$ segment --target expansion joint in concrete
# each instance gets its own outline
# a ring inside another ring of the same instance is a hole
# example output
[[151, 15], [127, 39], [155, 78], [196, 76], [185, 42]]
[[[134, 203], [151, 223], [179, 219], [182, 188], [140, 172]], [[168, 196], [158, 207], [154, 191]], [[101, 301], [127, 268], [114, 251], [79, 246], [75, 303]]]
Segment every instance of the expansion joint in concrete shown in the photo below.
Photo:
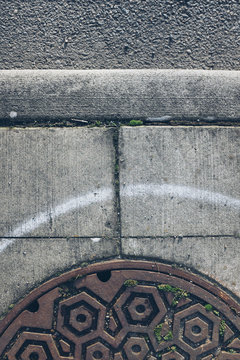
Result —
[[165, 240], [170, 239], [179, 239], [177, 240], [184, 238], [203, 238], [201, 239], [210, 238], [240, 238], [240, 236], [237, 234], [229, 234], [213, 235], [215, 234], [200, 235], [196, 234], [192, 235], [184, 235], [180, 234], [182, 235], [169, 235], [164, 236], [160, 235], [151, 236], [145, 235], [147, 236], [122, 236], [122, 239], [152, 239], [154, 240], [161, 239]]
[[118, 236], [117, 246], [118, 246], [120, 255], [122, 253], [121, 234], [121, 214], [120, 193], [120, 188], [119, 167], [119, 127], [115, 127], [113, 136], [114, 156], [114, 186], [116, 202], [115, 207], [116, 205], [117, 216], [117, 220], [116, 229]]
[[[6, 236], [0, 235], [0, 238], [3, 239], [45, 239], [49, 240], [53, 239], [70, 240], [79, 239], [88, 240], [92, 240], [95, 242], [97, 242], [103, 240], [108, 240], [112, 239], [112, 240], [116, 238], [114, 235], [114, 237], [100, 236], [99, 237], [95, 236], [14, 236]], [[119, 238], [118, 235], [117, 238]]]

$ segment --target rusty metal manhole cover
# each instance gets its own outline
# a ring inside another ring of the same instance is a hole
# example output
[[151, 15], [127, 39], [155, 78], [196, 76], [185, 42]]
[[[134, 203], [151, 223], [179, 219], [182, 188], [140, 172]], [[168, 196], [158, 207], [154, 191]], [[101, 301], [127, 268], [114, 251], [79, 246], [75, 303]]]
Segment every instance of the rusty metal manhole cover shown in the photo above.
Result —
[[199, 359], [240, 360], [240, 306], [221, 290], [199, 277], [167, 265], [151, 262], [118, 260], [93, 265], [72, 271], [46, 283], [34, 291], [13, 309], [0, 324], [0, 359], [17, 360], [82, 360], [111, 359], [118, 360], [131, 359], [168, 360]]

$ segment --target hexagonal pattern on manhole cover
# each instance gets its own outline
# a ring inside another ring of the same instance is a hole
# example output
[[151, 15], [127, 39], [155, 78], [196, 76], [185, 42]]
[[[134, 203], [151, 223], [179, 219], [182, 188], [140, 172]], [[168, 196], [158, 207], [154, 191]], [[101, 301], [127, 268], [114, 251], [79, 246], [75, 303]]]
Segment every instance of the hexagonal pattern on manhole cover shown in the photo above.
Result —
[[154, 262], [127, 260], [118, 260], [95, 264], [69, 272], [47, 282], [31, 293], [10, 312], [0, 324], [0, 358], [11, 360], [94, 360], [98, 359], [129, 360], [157, 360], [209, 360], [213, 359], [226, 360], [240, 360], [240, 305], [219, 288], [198, 276], [171, 266]]

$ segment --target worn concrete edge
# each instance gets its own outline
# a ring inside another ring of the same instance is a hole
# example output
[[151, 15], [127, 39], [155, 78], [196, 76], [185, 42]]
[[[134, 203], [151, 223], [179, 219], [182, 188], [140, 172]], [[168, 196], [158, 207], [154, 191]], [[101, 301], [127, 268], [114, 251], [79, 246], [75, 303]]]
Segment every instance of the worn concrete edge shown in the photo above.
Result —
[[[239, 264], [239, 240], [239, 236], [230, 236], [226, 235], [218, 236], [209, 236], [196, 236], [190, 237], [186, 236], [172, 237], [173, 236], [163, 237], [159, 236], [154, 238], [148, 237], [122, 237], [122, 242], [121, 257], [124, 259], [144, 259], [150, 261], [155, 261], [170, 264], [174, 267], [178, 267], [199, 275], [221, 288], [232, 297], [240, 303], [240, 289], [238, 279], [239, 272], [237, 268]], [[226, 271], [225, 266], [230, 267], [230, 270]], [[210, 257], [212, 261], [208, 261]], [[230, 282], [234, 279], [234, 283]]]
[[[33, 290], [42, 284], [69, 271], [87, 266], [93, 263], [100, 263], [112, 259], [119, 258], [120, 255], [118, 238], [98, 238], [72, 237], [50, 238], [46, 237], [38, 238], [26, 238], [21, 238], [15, 239], [5, 251], [0, 254], [0, 261], [1, 267], [4, 272], [0, 282], [1, 284], [0, 298], [4, 293], [4, 298], [0, 302], [0, 320], [12, 306], [20, 301]], [[21, 272], [18, 271], [21, 267]]]
[[0, 119], [17, 122], [21, 121], [64, 120], [70, 119], [90, 121], [102, 120], [107, 122], [112, 121], [137, 119], [152, 123], [165, 123], [171, 120], [184, 120], [195, 121], [204, 120], [209, 122], [226, 121], [240, 121], [240, 71], [216, 70], [173, 70], [149, 69], [109, 70], [0, 70]]
[[162, 258], [162, 257], [142, 255], [124, 254], [121, 255], [116, 253], [112, 253], [111, 255], [109, 254], [102, 258], [101, 257], [97, 257], [93, 259], [85, 258], [87, 259], [80, 259], [78, 263], [71, 266], [67, 266], [63, 269], [58, 269], [53, 273], [49, 276], [47, 276], [31, 284], [27, 290], [23, 291], [21, 295], [16, 297], [13, 296], [10, 302], [8, 301], [0, 312], [0, 322], [8, 315], [15, 305], [20, 305], [24, 299], [25, 299], [34, 291], [55, 278], [59, 278], [68, 274], [84, 268], [88, 271], [88, 267], [94, 265], [109, 264], [108, 267], [116, 261], [143, 261], [151, 263], [151, 262], [158, 263], [164, 265], [171, 266], [173, 270], [176, 269], [182, 269], [185, 273], [190, 275], [193, 274], [206, 281], [213, 286], [222, 290], [233, 300], [240, 304], [240, 295], [233, 291], [228, 287], [219, 279], [217, 279], [203, 271], [200, 270], [188, 264], [184, 264], [180, 262]]

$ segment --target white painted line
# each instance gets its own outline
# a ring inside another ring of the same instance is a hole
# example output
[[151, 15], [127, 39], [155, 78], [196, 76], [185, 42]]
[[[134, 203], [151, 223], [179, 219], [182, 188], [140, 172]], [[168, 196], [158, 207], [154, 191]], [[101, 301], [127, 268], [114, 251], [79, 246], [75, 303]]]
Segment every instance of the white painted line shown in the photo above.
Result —
[[170, 196], [177, 197], [181, 199], [187, 199], [211, 204], [216, 205], [225, 206], [236, 210], [240, 209], [240, 200], [235, 198], [218, 193], [187, 186], [171, 184], [156, 184], [153, 183], [149, 184], [134, 184], [126, 186], [127, 187], [121, 186], [121, 196], [136, 197], [150, 195], [159, 196], [157, 197]]
[[14, 240], [12, 239], [6, 239], [2, 238], [1, 240], [0, 247], [0, 253], [4, 251], [10, 244], [12, 244], [15, 239]]
[[[159, 197], [167, 197], [172, 196], [184, 199], [202, 202], [231, 208], [234, 210], [240, 210], [240, 200], [235, 198], [218, 193], [187, 186], [170, 184], [155, 184], [134, 184], [121, 187], [121, 196], [128, 197], [135, 197], [152, 195]], [[111, 188], [101, 188], [88, 193], [84, 195], [79, 195], [78, 197], [69, 199], [61, 204], [57, 205], [51, 212], [41, 212], [37, 217], [26, 220], [19, 226], [5, 236], [10, 237], [21, 237], [30, 233], [43, 224], [48, 222], [50, 218], [53, 219], [77, 209], [80, 209], [95, 203], [100, 203], [112, 199], [114, 195]], [[12, 239], [2, 238], [0, 245], [0, 253], [17, 239]], [[98, 242], [101, 238], [90, 238], [94, 242]]]
[[[101, 203], [113, 198], [113, 192], [111, 188], [100, 188], [102, 189], [97, 189], [84, 195], [69, 199], [63, 203], [58, 205], [53, 209], [49, 212], [43, 212], [39, 213], [37, 217], [26, 220], [12, 231], [4, 236], [11, 237], [21, 237], [33, 231], [37, 228], [43, 224], [48, 222], [50, 218], [54, 219], [61, 215], [68, 213], [76, 209], [80, 209], [95, 203]], [[13, 239], [2, 239], [0, 246], [0, 253], [13, 242]]]

